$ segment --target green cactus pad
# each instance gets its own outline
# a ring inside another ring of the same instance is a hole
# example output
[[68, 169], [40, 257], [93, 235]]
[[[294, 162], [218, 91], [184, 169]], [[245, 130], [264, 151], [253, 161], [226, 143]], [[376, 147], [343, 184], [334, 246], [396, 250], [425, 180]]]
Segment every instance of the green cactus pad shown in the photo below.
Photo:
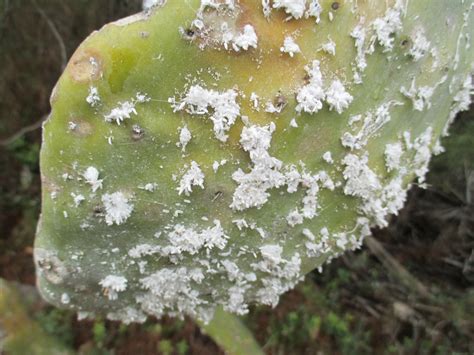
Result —
[[388, 215], [397, 213], [414, 178], [422, 184], [431, 154], [442, 151], [438, 139], [459, 110], [467, 109], [470, 102], [474, 28], [473, 2], [445, 0], [349, 1], [255, 1], [179, 0], [161, 3], [147, 12], [108, 25], [93, 34], [76, 50], [52, 95], [52, 113], [44, 126], [41, 159], [43, 198], [35, 250], [39, 288], [46, 299], [59, 306], [73, 308], [85, 316], [100, 313], [125, 322], [142, 321], [149, 315], [190, 315], [205, 322], [210, 320], [216, 307], [238, 314], [246, 313], [250, 304], [276, 305], [280, 294], [293, 287], [308, 271], [319, 268], [348, 249], [357, 249], [373, 226], [385, 226]]

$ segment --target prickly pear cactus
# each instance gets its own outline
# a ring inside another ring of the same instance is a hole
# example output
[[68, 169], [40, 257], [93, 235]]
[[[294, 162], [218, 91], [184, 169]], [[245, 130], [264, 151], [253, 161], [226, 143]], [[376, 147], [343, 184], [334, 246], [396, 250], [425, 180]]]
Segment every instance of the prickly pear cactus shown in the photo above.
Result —
[[92, 34], [75, 52], [52, 95], [52, 114], [44, 126], [41, 166], [43, 187], [42, 217], [38, 227], [35, 254], [40, 289], [45, 298], [56, 305], [71, 308], [86, 316], [97, 312], [125, 322], [144, 321], [147, 315], [189, 315], [205, 322], [211, 320], [216, 306], [237, 314], [245, 314], [250, 304], [276, 305], [281, 294], [293, 287], [310, 270], [319, 268], [346, 250], [359, 248], [372, 226], [387, 226], [387, 217], [402, 208], [408, 187], [414, 180], [422, 184], [431, 154], [443, 151], [438, 140], [458, 111], [468, 108], [472, 87], [474, 19], [473, 1], [433, 0], [344, 1], [310, 0], [224, 0], [164, 0], [145, 13], [113, 23]]

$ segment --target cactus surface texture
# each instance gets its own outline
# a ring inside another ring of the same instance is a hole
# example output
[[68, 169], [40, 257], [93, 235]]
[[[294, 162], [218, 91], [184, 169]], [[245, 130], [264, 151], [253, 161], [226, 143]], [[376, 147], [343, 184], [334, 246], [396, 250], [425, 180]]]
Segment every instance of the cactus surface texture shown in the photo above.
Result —
[[472, 90], [474, 19], [473, 0], [347, 0], [343, 1], [311, 0], [172, 0], [155, 2], [146, 12], [110, 24], [90, 36], [75, 52], [51, 96], [52, 114], [44, 125], [41, 164], [43, 192], [42, 211], [34, 250], [40, 291], [50, 303], [76, 310], [85, 317], [99, 313], [127, 323], [144, 321], [148, 315], [191, 316], [205, 323], [211, 320], [217, 307], [239, 315], [247, 313], [250, 304], [277, 305], [280, 294], [294, 287], [309, 271], [323, 266], [347, 250], [359, 249], [372, 226], [386, 227], [388, 218], [403, 206], [408, 188], [414, 181], [423, 184], [431, 155], [443, 151], [438, 141], [458, 112], [469, 107]]

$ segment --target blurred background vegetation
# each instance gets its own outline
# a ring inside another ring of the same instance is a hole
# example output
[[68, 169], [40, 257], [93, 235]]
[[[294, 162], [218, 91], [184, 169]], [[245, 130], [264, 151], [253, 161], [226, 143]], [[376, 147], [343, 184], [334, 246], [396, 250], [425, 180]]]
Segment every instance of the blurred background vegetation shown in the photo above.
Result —
[[[474, 109], [459, 116], [449, 137], [442, 142], [448, 151], [432, 161], [427, 190], [413, 187], [406, 207], [387, 229], [374, 231], [374, 238], [369, 238], [363, 250], [347, 254], [326, 267], [322, 274], [313, 271], [297, 289], [285, 294], [277, 308], [255, 307], [245, 320], [268, 354], [474, 354]], [[141, 11], [141, 0], [0, 0], [0, 353], [26, 354], [21, 346], [38, 340], [53, 355], [53, 347], [82, 354], [220, 354], [220, 350], [190, 319], [153, 319], [142, 325], [125, 325], [100, 319], [79, 322], [75, 314], [46, 305], [37, 296], [33, 286], [35, 281], [32, 251], [36, 223], [40, 210], [40, 181], [38, 156], [41, 140], [40, 125], [49, 112], [49, 95], [67, 60], [81, 41], [90, 33], [108, 22]], [[16, 338], [15, 349], [6, 350], [10, 338]]]

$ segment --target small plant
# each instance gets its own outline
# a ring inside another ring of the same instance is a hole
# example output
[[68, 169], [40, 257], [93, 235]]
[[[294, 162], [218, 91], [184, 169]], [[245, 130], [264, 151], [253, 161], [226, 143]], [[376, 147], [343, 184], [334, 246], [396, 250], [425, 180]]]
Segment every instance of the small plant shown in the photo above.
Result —
[[96, 345], [100, 348], [102, 348], [106, 339], [106, 329], [104, 321], [100, 319], [96, 319], [94, 323], [92, 328], [93, 338]]
[[[372, 226], [386, 227], [388, 216], [400, 210], [413, 179], [422, 185], [431, 155], [443, 151], [438, 141], [458, 112], [468, 108], [472, 91], [473, 49], [469, 42], [474, 34], [473, 1], [394, 0], [377, 2], [310, 0], [275, 1], [192, 0], [188, 1], [154, 1], [148, 11], [108, 25], [90, 36], [76, 51], [51, 96], [52, 112], [44, 126], [41, 162], [43, 190], [42, 215], [38, 228], [35, 251], [39, 287], [44, 297], [53, 304], [77, 310], [84, 318], [98, 314], [127, 323], [145, 321], [148, 315], [192, 316], [223, 346], [238, 345], [234, 352], [244, 352], [248, 332], [229, 314], [246, 315], [251, 304], [277, 305], [280, 294], [294, 287], [309, 271], [323, 266], [347, 250], [359, 249]], [[341, 335], [335, 319], [332, 328]]]
[[319, 333], [321, 326], [321, 318], [318, 316], [310, 314], [302, 307], [294, 311], [289, 312], [283, 320], [275, 319], [271, 328], [270, 340], [267, 345], [274, 345], [276, 346], [280, 344], [289, 349], [293, 349], [308, 342], [315, 341]]

